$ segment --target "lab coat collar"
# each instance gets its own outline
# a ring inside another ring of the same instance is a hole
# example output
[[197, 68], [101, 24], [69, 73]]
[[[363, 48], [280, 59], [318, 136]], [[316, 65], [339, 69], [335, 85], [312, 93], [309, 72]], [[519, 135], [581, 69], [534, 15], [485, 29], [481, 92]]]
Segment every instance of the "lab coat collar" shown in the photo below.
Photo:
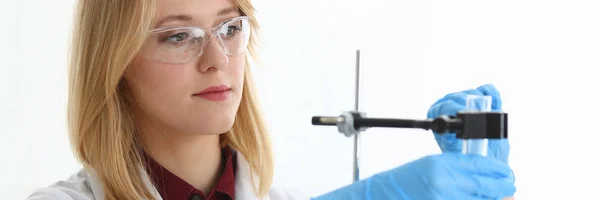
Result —
[[[269, 197], [262, 198], [258, 198], [254, 190], [253, 186], [259, 184], [252, 184], [252, 180], [250, 177], [252, 172], [248, 162], [240, 153], [237, 153], [237, 167], [235, 185], [235, 199], [244, 200], [269, 200]], [[89, 184], [95, 199], [98, 200], [104, 200], [104, 191], [100, 181], [95, 171], [89, 169], [88, 173], [89, 177]], [[160, 195], [156, 188], [152, 185], [150, 180], [143, 166], [139, 166], [140, 170], [144, 183], [157, 200], [163, 200]], [[255, 183], [258, 183], [258, 177], [254, 176]]]

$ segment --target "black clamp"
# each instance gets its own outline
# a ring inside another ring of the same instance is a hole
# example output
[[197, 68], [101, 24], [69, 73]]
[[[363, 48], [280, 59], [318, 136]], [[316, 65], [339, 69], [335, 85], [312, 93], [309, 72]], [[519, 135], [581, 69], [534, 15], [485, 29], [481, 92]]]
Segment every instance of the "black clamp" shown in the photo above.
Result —
[[440, 134], [449, 133], [456, 133], [457, 138], [464, 139], [497, 139], [508, 138], [508, 114], [501, 112], [458, 112], [456, 116], [441, 116], [434, 119], [419, 120], [401, 119], [366, 118], [364, 113], [353, 111], [349, 111], [337, 117], [314, 116], [312, 119], [312, 125], [337, 126], [338, 131], [348, 137], [352, 136], [372, 127], [393, 128], [418, 128], [432, 131]]

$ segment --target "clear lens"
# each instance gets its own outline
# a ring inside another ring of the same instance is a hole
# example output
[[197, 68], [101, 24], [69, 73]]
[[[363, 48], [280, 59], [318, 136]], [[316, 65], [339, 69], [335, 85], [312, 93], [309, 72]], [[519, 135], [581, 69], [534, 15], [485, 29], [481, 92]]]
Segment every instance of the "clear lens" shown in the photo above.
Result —
[[250, 35], [250, 29], [248, 21], [246, 17], [240, 17], [227, 22], [213, 29], [209, 29], [194, 27], [181, 27], [164, 29], [160, 29], [153, 32], [146, 41], [140, 52], [141, 56], [147, 59], [159, 62], [174, 64], [181, 64], [189, 62], [196, 57], [202, 54], [211, 37], [216, 37], [214, 42], [218, 42], [225, 54], [230, 56], [237, 55], [244, 53], [247, 47]]
[[237, 55], [242, 53], [246, 50], [248, 43], [250, 35], [250, 29], [249, 24], [247, 20], [234, 20], [224, 24], [220, 29], [216, 30], [219, 37], [222, 42], [223, 49], [227, 55]]

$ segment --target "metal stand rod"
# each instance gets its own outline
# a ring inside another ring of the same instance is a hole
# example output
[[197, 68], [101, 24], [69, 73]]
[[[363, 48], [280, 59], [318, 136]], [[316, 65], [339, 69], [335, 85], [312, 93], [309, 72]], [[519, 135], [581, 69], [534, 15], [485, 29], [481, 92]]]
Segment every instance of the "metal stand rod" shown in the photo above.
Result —
[[[353, 183], [359, 181], [360, 177], [360, 162], [359, 164], [360, 158], [359, 160], [360, 154], [360, 133], [354, 135], [353, 157]], [[355, 90], [355, 103], [354, 110], [358, 112], [359, 112], [360, 106], [359, 108], [360, 86], [360, 50], [356, 50], [356, 69]]]

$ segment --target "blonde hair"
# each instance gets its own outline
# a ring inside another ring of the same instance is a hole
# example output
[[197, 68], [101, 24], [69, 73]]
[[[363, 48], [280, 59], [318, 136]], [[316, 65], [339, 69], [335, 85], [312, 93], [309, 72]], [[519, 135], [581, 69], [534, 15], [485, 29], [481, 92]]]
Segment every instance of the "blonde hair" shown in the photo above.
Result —
[[[110, 0], [80, 0], [77, 5], [72, 36], [70, 57], [68, 113], [69, 131], [74, 153], [86, 169], [95, 173], [103, 183], [106, 200], [137, 199], [154, 199], [143, 180], [144, 171], [138, 167], [143, 164], [141, 153], [142, 146], [133, 123], [132, 117], [127, 105], [125, 87], [122, 78], [123, 73], [142, 46], [154, 24], [156, 2], [152, 0], [136, 1]], [[248, 50], [242, 98], [232, 130], [221, 136], [221, 143], [235, 149], [245, 157], [254, 175], [251, 179], [258, 180], [254, 186], [256, 193], [261, 197], [267, 195], [273, 176], [273, 164], [270, 140], [260, 112], [249, 68], [249, 61], [256, 56], [255, 49], [258, 26], [251, 3], [247, 0], [234, 0], [234, 2], [245, 15], [249, 17], [253, 29]]]

